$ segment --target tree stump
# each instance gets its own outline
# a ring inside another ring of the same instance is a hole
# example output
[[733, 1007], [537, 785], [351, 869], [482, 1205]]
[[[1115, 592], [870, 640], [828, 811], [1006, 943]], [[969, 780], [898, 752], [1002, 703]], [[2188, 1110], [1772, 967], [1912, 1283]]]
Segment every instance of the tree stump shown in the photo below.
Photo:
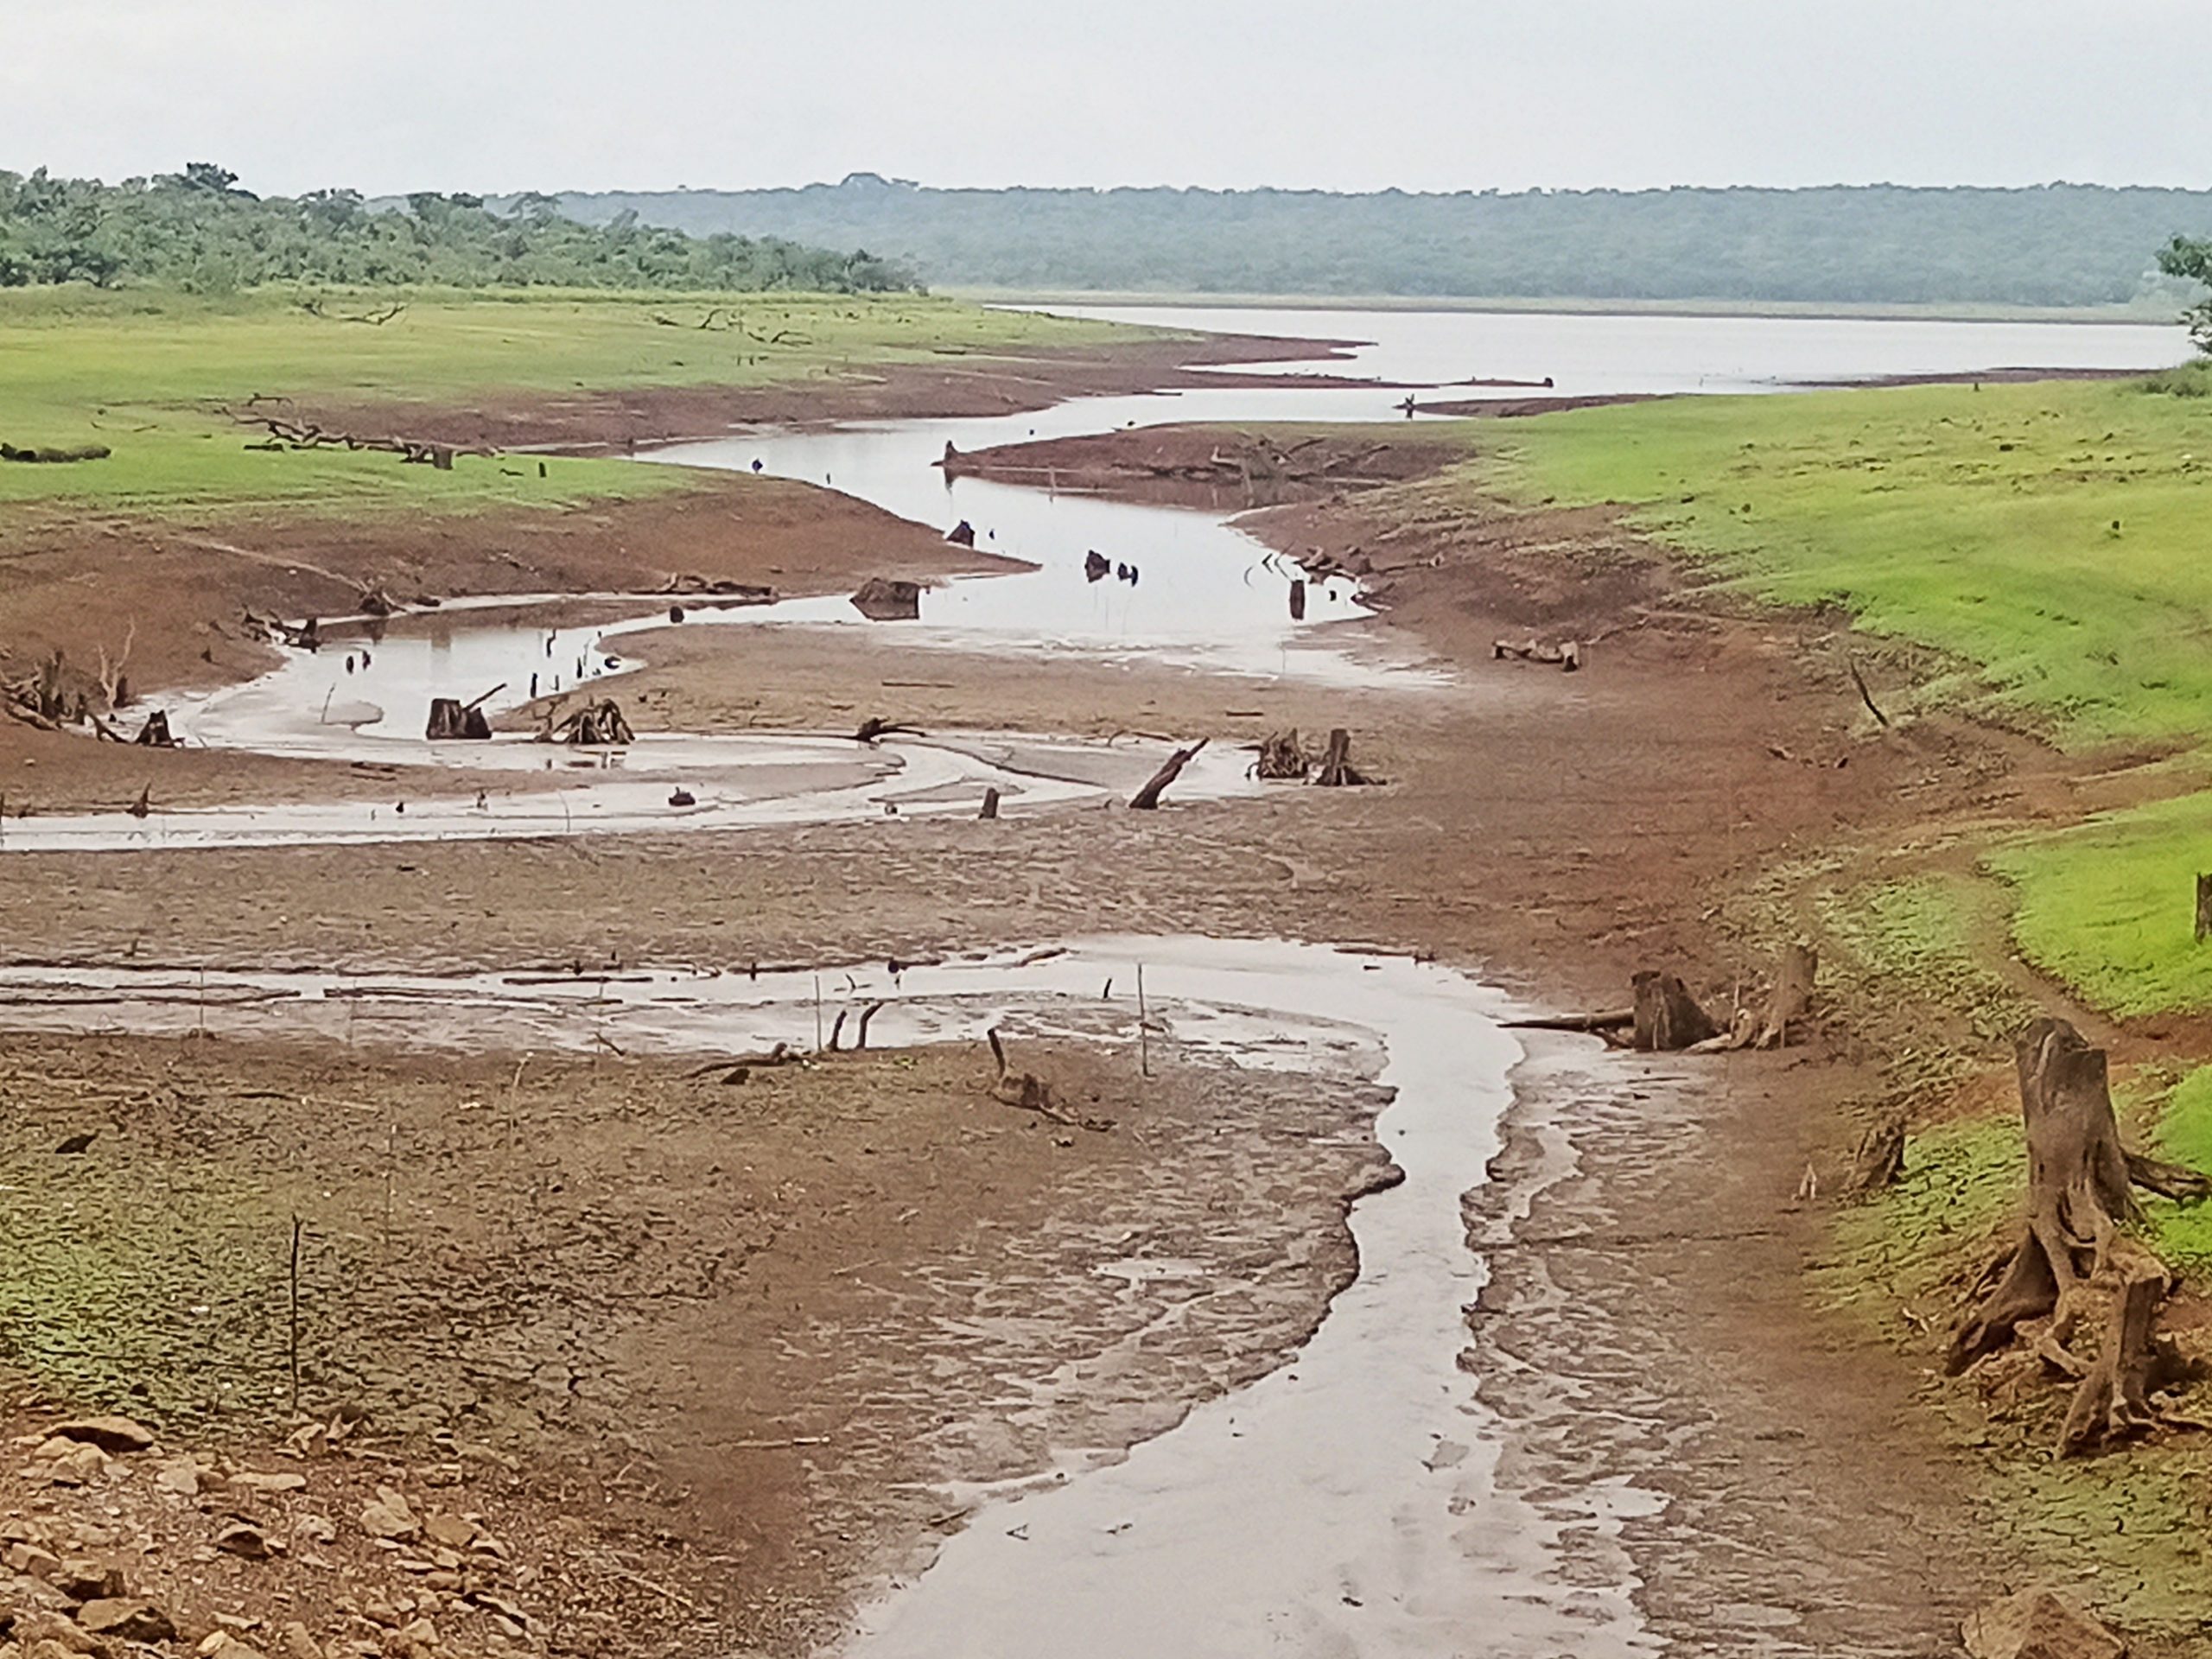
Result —
[[1363, 786], [1378, 781], [1356, 769], [1349, 760], [1350, 737], [1347, 728], [1332, 728], [1321, 763], [1310, 781], [1320, 786]]
[[1309, 767], [1300, 746], [1297, 731], [1295, 728], [1268, 734], [1259, 746], [1255, 774], [1261, 779], [1299, 779], [1306, 777]]
[[988, 786], [986, 790], [978, 815], [980, 820], [995, 820], [998, 817], [1001, 800], [1001, 791], [996, 786]]
[[1902, 1178], [1907, 1139], [1906, 1124], [1904, 1116], [1893, 1114], [1872, 1125], [1862, 1138], [1855, 1153], [1849, 1189], [1853, 1194], [1878, 1192], [1894, 1185]]
[[177, 747], [166, 713], [159, 709], [149, 714], [139, 734], [133, 741], [139, 746], [167, 748]]
[[466, 740], [484, 741], [493, 736], [487, 720], [480, 708], [474, 704], [465, 705], [457, 698], [438, 697], [432, 700], [426, 725], [426, 739], [431, 741]]
[[1292, 580], [1289, 590], [1289, 613], [1294, 621], [1301, 621], [1306, 618], [1307, 601], [1307, 583], [1302, 577]]
[[2212, 937], [2212, 874], [2200, 873], [2196, 877], [2196, 887], [2195, 938], [2201, 943]]
[[921, 585], [911, 580], [871, 577], [852, 594], [850, 601], [867, 619], [877, 621], [919, 620]]
[[1793, 1026], [1801, 1026], [1810, 1012], [1818, 959], [1815, 952], [1802, 944], [1793, 943], [1785, 948], [1769, 1007], [1751, 1046], [1764, 1050], [1786, 1046]]
[[2107, 1262], [2119, 1224], [2136, 1214], [2132, 1185], [2180, 1198], [2202, 1198], [2212, 1187], [2198, 1173], [2125, 1151], [2121, 1144], [2110, 1096], [2106, 1055], [2063, 1020], [2044, 1018], [2032, 1022], [2016, 1041], [2016, 1064], [2030, 1166], [2026, 1217], [2018, 1243], [1985, 1273], [1976, 1291], [1989, 1288], [1986, 1300], [1960, 1325], [1948, 1351], [1946, 1368], [1955, 1374], [2009, 1342], [2020, 1323], [2050, 1315], [2050, 1341], [2061, 1348], [2071, 1333], [2077, 1290]]
[[1676, 975], [1646, 969], [1633, 975], [1634, 1008], [1632, 1047], [1643, 1052], [1679, 1052], [1722, 1034], [1722, 1028], [1704, 1011]]

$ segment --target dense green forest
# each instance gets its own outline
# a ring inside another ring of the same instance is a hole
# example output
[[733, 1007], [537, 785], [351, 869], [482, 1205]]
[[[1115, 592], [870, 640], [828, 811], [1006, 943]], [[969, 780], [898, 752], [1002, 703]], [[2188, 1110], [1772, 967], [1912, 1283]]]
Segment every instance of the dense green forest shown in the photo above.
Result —
[[913, 286], [904, 269], [861, 251], [845, 255], [777, 238], [719, 232], [694, 235], [616, 213], [589, 226], [562, 214], [550, 196], [514, 198], [493, 212], [477, 196], [421, 192], [393, 205], [372, 205], [353, 191], [329, 188], [296, 198], [261, 198], [238, 188], [236, 175], [208, 163], [192, 163], [181, 173], [115, 184], [0, 171], [0, 288], [83, 281], [102, 288], [147, 283], [216, 294], [270, 283], [472, 287], [537, 285], [639, 289], [882, 291]]
[[1154, 189], [934, 190], [864, 174], [800, 189], [562, 195], [561, 209], [596, 225], [633, 213], [641, 223], [883, 249], [936, 285], [1019, 289], [1756, 302], [2071, 305], [2123, 302], [2161, 289], [2155, 255], [2174, 236], [2212, 233], [2212, 192], [2062, 185], [2019, 189], [1858, 187], [1433, 194]]

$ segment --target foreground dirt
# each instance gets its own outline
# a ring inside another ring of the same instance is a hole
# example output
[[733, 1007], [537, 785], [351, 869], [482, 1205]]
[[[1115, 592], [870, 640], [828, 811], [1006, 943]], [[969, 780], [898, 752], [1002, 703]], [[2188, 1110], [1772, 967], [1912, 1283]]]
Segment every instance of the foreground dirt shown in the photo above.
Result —
[[[631, 963], [844, 962], [1108, 929], [1357, 940], [1447, 958], [1547, 1004], [1617, 1004], [1635, 969], [1672, 965], [1713, 999], [1763, 972], [1768, 944], [1728, 925], [1724, 899], [1816, 850], [1902, 843], [1949, 822], [2069, 815], [2084, 798], [2073, 771], [2027, 739], [1940, 720], [1882, 732], [1867, 721], [1822, 618], [1729, 613], [1601, 512], [1384, 520], [1335, 489], [1262, 522], [1270, 541], [1357, 569], [1389, 612], [1353, 635], [1452, 666], [1451, 690], [1343, 690], [1097, 664], [982, 660], [902, 649], [894, 635], [764, 632], [736, 657], [696, 629], [651, 635], [636, 701], [671, 728], [827, 728], [880, 710], [927, 727], [1162, 731], [1228, 742], [1345, 725], [1382, 787], [1328, 791], [1289, 784], [1237, 804], [623, 841], [15, 859], [0, 913], [15, 957], [424, 968]], [[510, 1060], [445, 1066], [416, 1060], [76, 1041], [39, 1047], [32, 1070], [92, 1098], [119, 1075], [102, 1134], [135, 1135], [160, 1066], [187, 1064], [205, 1156], [257, 1171], [262, 1243], [296, 1191], [328, 1192], [359, 1255], [343, 1282], [389, 1310], [360, 1327], [409, 1357], [383, 1369], [333, 1358], [338, 1389], [378, 1392], [396, 1435], [486, 1421], [560, 1452], [564, 1506], [636, 1436], [650, 1500], [679, 1543], [638, 1570], [717, 1612], [718, 1628], [795, 1651], [869, 1562], [899, 1557], [926, 1521], [902, 1480], [1035, 1467], [1042, 1446], [1137, 1433], [1294, 1341], [1345, 1264], [1329, 1217], [1375, 1166], [1358, 1091], [1323, 1102], [1206, 1074], [1164, 1107], [1091, 1049], [1052, 1053], [1135, 1133], [1066, 1138], [978, 1101], [976, 1056], [936, 1052], [761, 1076], [733, 1095], [619, 1061], [525, 1068], [526, 1133], [499, 1139]], [[1512, 1467], [1540, 1487], [1624, 1470], [1675, 1508], [1625, 1529], [1651, 1617], [1688, 1651], [1878, 1653], [1933, 1651], [1996, 1569], [1979, 1557], [1965, 1475], [1903, 1407], [1911, 1380], [1886, 1344], [1811, 1311], [1802, 1287], [1821, 1226], [1798, 1197], [1809, 1163], [1828, 1186], [1880, 1079], [1794, 1056], [1689, 1069], [1590, 1059], [1526, 1075], [1497, 1210], [1472, 1217], [1479, 1236], [1511, 1230], [1471, 1334], [1487, 1390], [1524, 1433]], [[1066, 1301], [1126, 1228], [1198, 1251], [1224, 1205], [1219, 1285], [1274, 1280], [1285, 1292], [1137, 1382], [1110, 1422], [1045, 1414], [1027, 1440], [976, 1438], [994, 1370], [1032, 1375], [1111, 1348], [1126, 1313]], [[550, 1392], [472, 1374], [473, 1333], [519, 1321], [568, 1368]], [[296, 1125], [328, 1119], [330, 1098], [383, 1103], [312, 1177], [290, 1173]], [[373, 1217], [403, 1143], [418, 1199], [394, 1185], [400, 1224], [423, 1230], [403, 1270], [375, 1267]], [[1050, 1320], [948, 1341], [943, 1329], [995, 1282]], [[1580, 675], [1492, 658], [1493, 639], [1587, 641]], [[41, 1170], [81, 1113], [41, 1116], [16, 1154]], [[167, 1148], [130, 1145], [118, 1181], [175, 1180]], [[543, 1226], [543, 1262], [519, 1261], [501, 1225]], [[1249, 1162], [1283, 1113], [1314, 1135]], [[747, 1228], [795, 1217], [755, 1260]], [[938, 1398], [962, 1427], [915, 1428]]]
[[[1367, 1128], [1382, 1096], [1353, 1076], [1328, 1084], [1237, 1071], [1154, 1040], [1149, 1078], [1122, 1048], [1027, 1042], [1010, 1038], [1091, 1128], [1064, 1127], [990, 1098], [991, 1060], [980, 1044], [753, 1067], [736, 1087], [689, 1062], [435, 1056], [208, 1039], [21, 1041], [0, 1073], [3, 1343], [69, 1398], [124, 1405], [215, 1465], [196, 1492], [157, 1488], [153, 1459], [100, 1467], [78, 1480], [0, 1467], [0, 1516], [50, 1554], [100, 1555], [195, 1640], [221, 1618], [240, 1632], [302, 1621], [316, 1643], [347, 1643], [426, 1617], [446, 1629], [445, 1650], [480, 1651], [487, 1611], [461, 1593], [481, 1587], [521, 1605], [527, 1645], [562, 1652], [804, 1651], [834, 1627], [850, 1584], [957, 1520], [929, 1489], [1033, 1472], [1059, 1446], [1118, 1446], [1166, 1427], [1190, 1401], [1272, 1369], [1356, 1268], [1341, 1216], [1389, 1167]], [[419, 1511], [467, 1516], [509, 1548], [441, 1567], [429, 1546], [379, 1555], [356, 1516], [378, 1484], [399, 1486]], [[250, 1490], [233, 1471], [266, 1455], [265, 1425], [286, 1417], [346, 1432], [289, 1446], [275, 1468], [306, 1477], [298, 1492]], [[291, 1557], [199, 1574], [217, 1529], [243, 1516]], [[296, 1351], [288, 1274], [293, 1218], [302, 1225]], [[49, 1599], [0, 1573], [0, 1610]]]

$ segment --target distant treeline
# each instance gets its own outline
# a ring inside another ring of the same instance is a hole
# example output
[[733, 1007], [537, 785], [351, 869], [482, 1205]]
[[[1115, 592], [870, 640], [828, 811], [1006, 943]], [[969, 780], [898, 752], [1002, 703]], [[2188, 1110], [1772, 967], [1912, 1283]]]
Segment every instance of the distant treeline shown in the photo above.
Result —
[[420, 193], [395, 204], [370, 204], [353, 190], [325, 189], [296, 198], [261, 198], [238, 188], [235, 175], [208, 163], [191, 163], [180, 174], [105, 183], [0, 171], [0, 288], [83, 281], [102, 288], [148, 283], [213, 294], [276, 282], [346, 285], [535, 286], [714, 290], [887, 291], [914, 286], [903, 267], [863, 252], [842, 254], [769, 236], [687, 232], [615, 213], [587, 226], [563, 215], [550, 196], [513, 198], [494, 212], [478, 196]]
[[2155, 255], [2173, 236], [2212, 234], [2212, 192], [2062, 185], [2019, 189], [1857, 187], [1432, 194], [1154, 189], [933, 189], [862, 174], [800, 189], [563, 194], [560, 208], [588, 224], [612, 224], [624, 215], [697, 233], [732, 232], [886, 250], [932, 284], [1020, 289], [1675, 301], [2070, 305], [2123, 302], [2158, 289]]

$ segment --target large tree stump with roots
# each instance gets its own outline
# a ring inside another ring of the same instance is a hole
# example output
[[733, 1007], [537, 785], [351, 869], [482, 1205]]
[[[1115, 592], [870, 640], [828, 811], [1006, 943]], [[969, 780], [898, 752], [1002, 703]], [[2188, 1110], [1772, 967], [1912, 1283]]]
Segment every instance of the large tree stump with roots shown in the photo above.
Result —
[[1325, 787], [1367, 785], [1380, 781], [1357, 770], [1350, 761], [1350, 734], [1346, 728], [1332, 728], [1323, 757], [1310, 782]]
[[1954, 1374], [2006, 1344], [2022, 1322], [2050, 1317], [2046, 1347], [2061, 1350], [2071, 1333], [2079, 1290], [2109, 1262], [2118, 1227], [2137, 1212], [2132, 1186], [2193, 1201], [2212, 1192], [2212, 1183], [2195, 1172], [2126, 1152], [2121, 1144], [2110, 1096], [2106, 1054], [2088, 1043], [2069, 1022], [2048, 1017], [2031, 1023], [2016, 1041], [2016, 1060], [2030, 1166], [2026, 1217], [2018, 1242], [1985, 1272], [1975, 1289], [1989, 1294], [1955, 1334], [1946, 1366]]
[[1679, 1052], [1720, 1035], [1723, 1030], [1697, 1002], [1678, 976], [1646, 969], [1632, 976], [1634, 1001], [1632, 1047], [1643, 1052]]

